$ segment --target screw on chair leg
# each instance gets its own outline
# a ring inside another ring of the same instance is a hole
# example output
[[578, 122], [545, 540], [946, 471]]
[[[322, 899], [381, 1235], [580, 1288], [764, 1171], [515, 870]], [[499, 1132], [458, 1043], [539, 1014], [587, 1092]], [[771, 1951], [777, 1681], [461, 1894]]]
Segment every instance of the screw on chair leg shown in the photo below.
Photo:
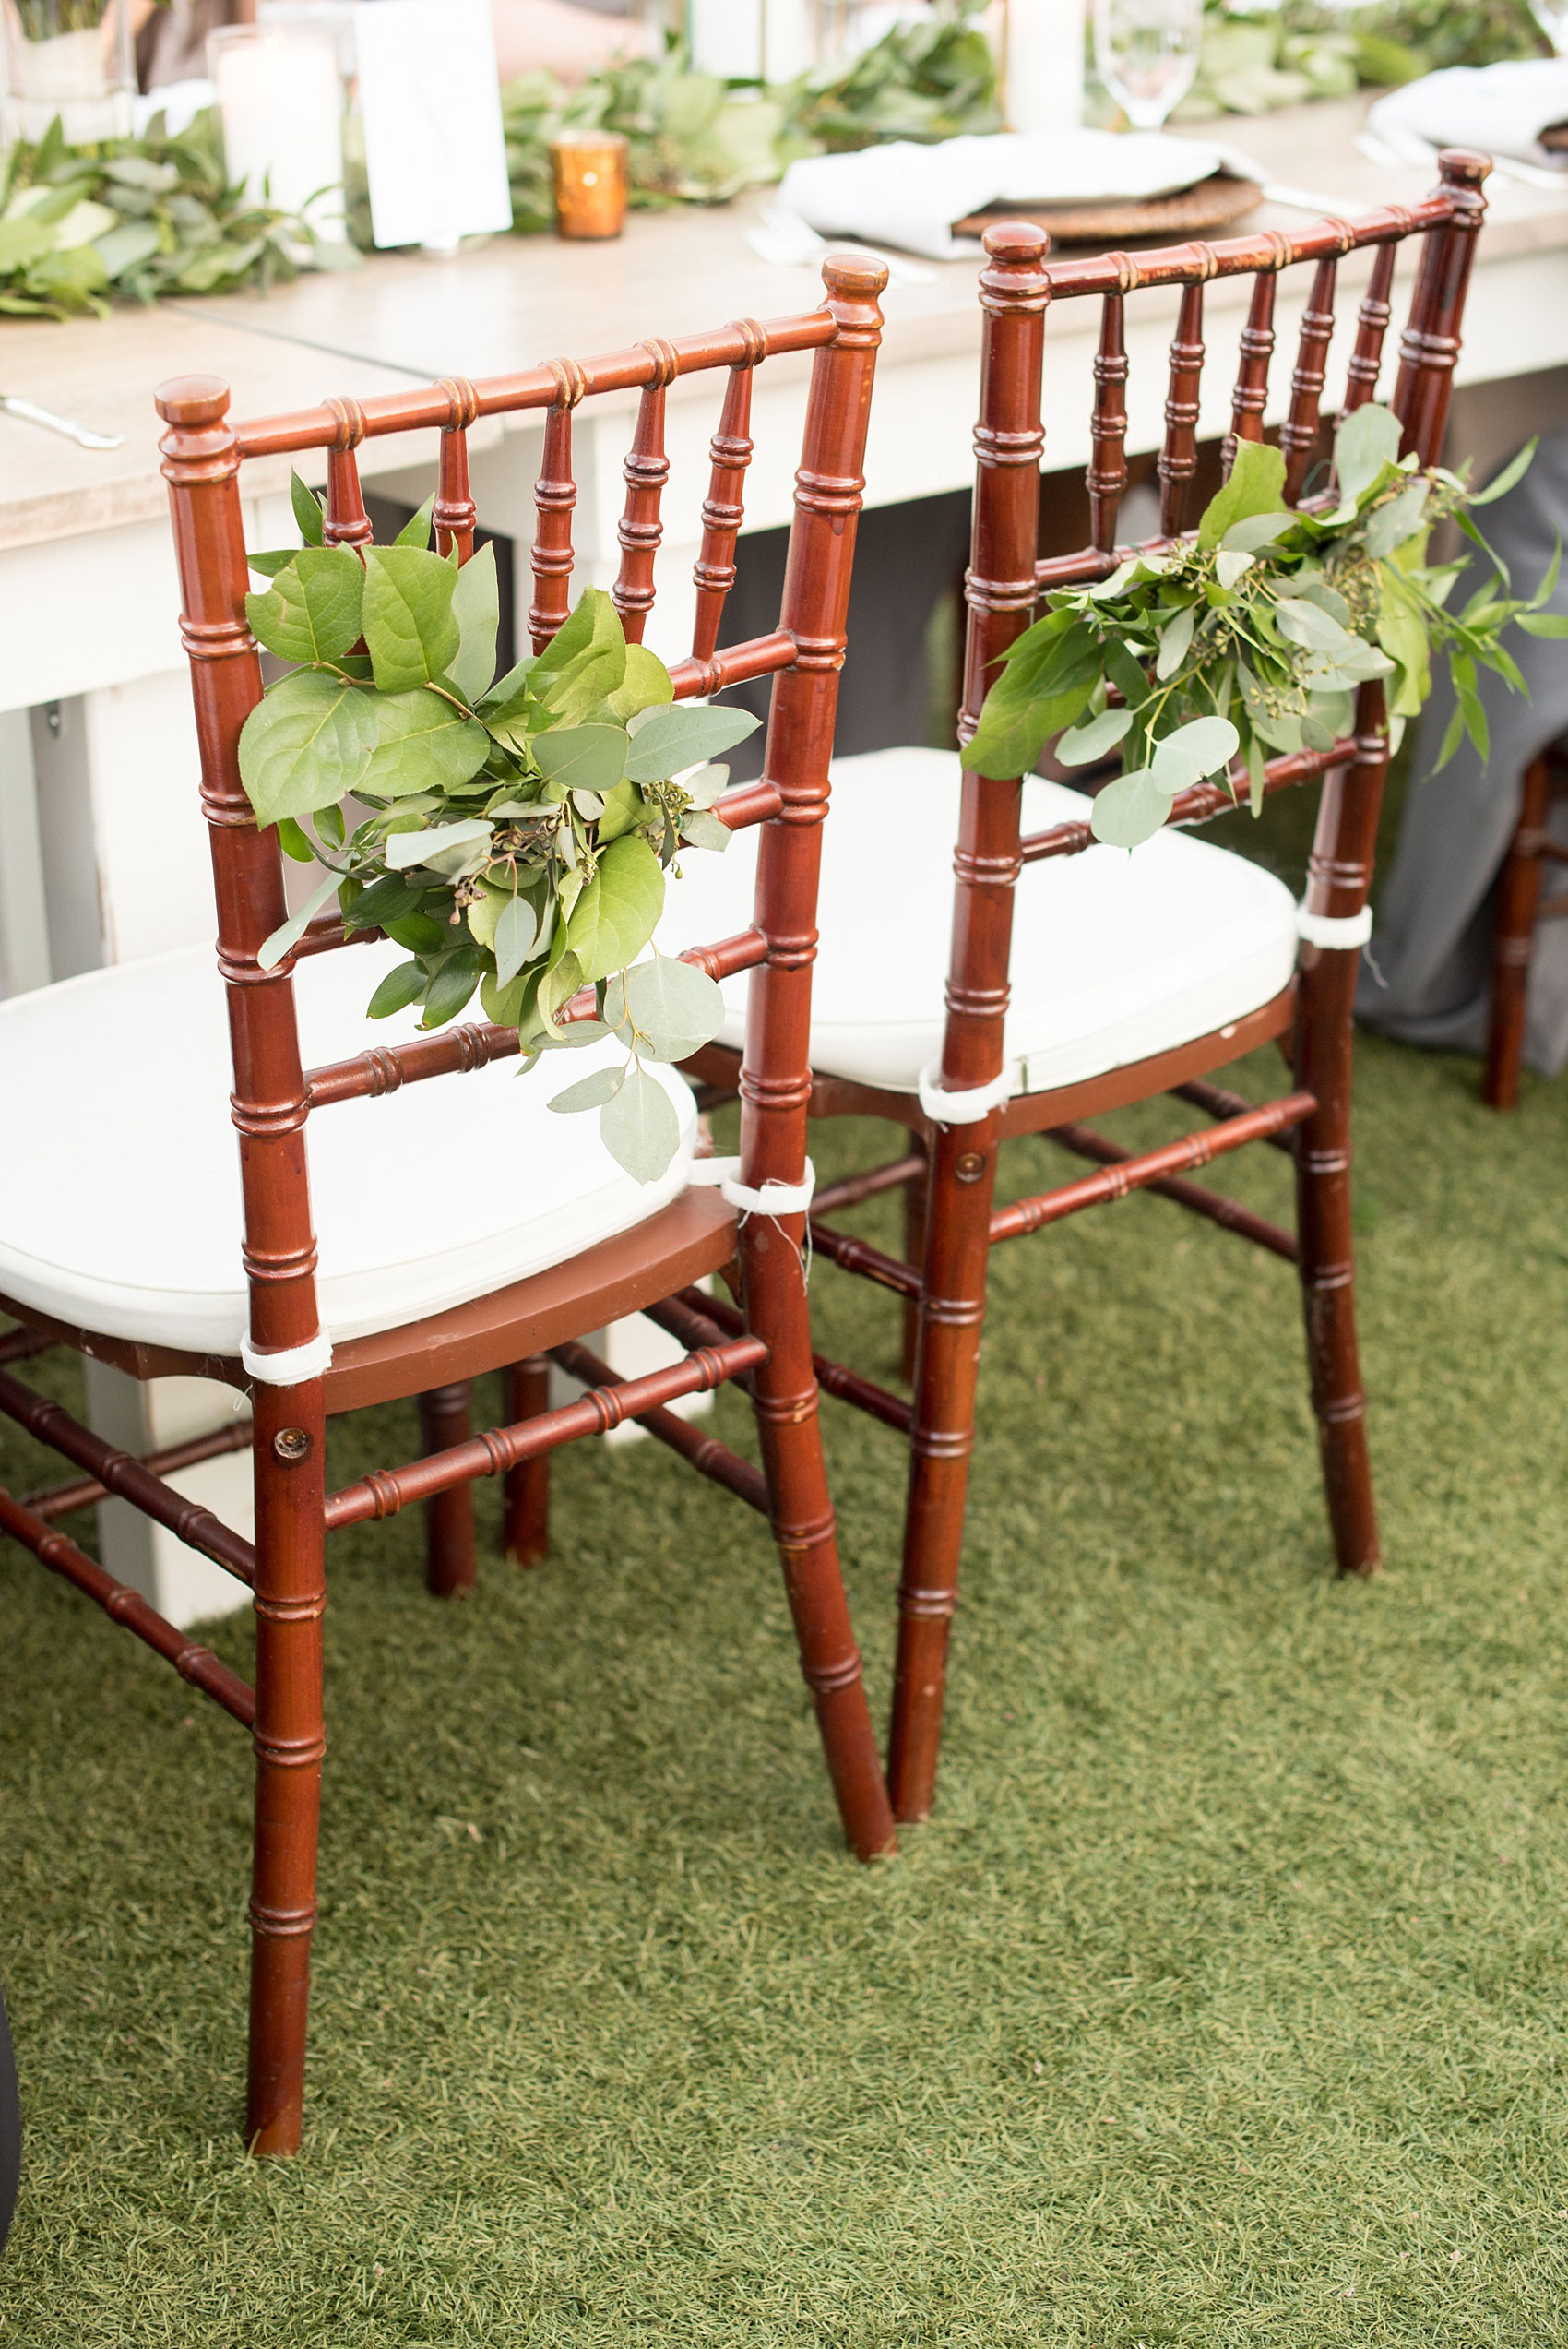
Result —
[[[477, 1574], [472, 1487], [467, 1483], [425, 1503], [427, 1552], [426, 1582], [431, 1594], [441, 1596], [466, 1594], [475, 1587]], [[428, 1390], [420, 1397], [422, 1438], [426, 1454], [449, 1449], [467, 1440], [470, 1433], [469, 1412], [470, 1388], [466, 1381]]]
[[[523, 1462], [507, 1473], [505, 1479], [505, 1546], [506, 1555], [520, 1567], [535, 1567], [546, 1557], [549, 1549], [550, 1457], [547, 1453]], [[509, 1367], [504, 1375], [504, 1419], [508, 1425], [542, 1414], [549, 1407], [549, 1362], [546, 1356], [534, 1356]]]
[[1492, 986], [1483, 1101], [1496, 1111], [1517, 1107], [1519, 1075], [1526, 1023], [1527, 984], [1541, 884], [1541, 847], [1550, 788], [1550, 769], [1547, 757], [1533, 761], [1525, 773], [1519, 818], [1500, 876], [1493, 952]]

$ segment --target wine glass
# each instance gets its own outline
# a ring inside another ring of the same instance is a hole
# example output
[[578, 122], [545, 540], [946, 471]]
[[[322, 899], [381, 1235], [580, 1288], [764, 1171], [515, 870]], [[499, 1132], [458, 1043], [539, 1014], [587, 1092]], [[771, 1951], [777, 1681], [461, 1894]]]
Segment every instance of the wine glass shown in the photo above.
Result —
[[1100, 78], [1136, 130], [1158, 130], [1194, 81], [1197, 68], [1204, 20], [1203, 0], [1094, 0], [1095, 54]]
[[1530, 12], [1540, 30], [1550, 41], [1555, 54], [1562, 55], [1568, 48], [1568, 0], [1529, 0]]

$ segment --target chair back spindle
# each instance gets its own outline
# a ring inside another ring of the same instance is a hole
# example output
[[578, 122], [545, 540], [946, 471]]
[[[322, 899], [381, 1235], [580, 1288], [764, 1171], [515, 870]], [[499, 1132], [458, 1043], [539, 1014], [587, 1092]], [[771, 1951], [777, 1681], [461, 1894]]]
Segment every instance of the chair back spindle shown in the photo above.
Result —
[[545, 426], [542, 467], [535, 486], [536, 534], [530, 560], [536, 591], [528, 617], [534, 652], [542, 651], [569, 614], [571, 579], [575, 563], [572, 524], [578, 491], [573, 471], [573, 411], [587, 390], [582, 371], [573, 361], [551, 362], [558, 394], [549, 411]]
[[626, 495], [617, 534], [623, 555], [612, 596], [628, 642], [640, 642], [655, 599], [654, 565], [662, 535], [661, 498], [671, 468], [665, 449], [665, 390], [678, 371], [678, 355], [671, 344], [655, 341], [646, 345], [654, 354], [659, 370], [641, 392], [635, 436], [623, 466]]
[[1356, 342], [1348, 364], [1344, 412], [1348, 413], [1376, 399], [1384, 337], [1392, 317], [1391, 290], [1398, 246], [1390, 242], [1377, 251], [1369, 285], [1359, 309]]
[[446, 378], [441, 387], [449, 396], [449, 415], [441, 434], [437, 487], [432, 517], [436, 552], [446, 557], [456, 545], [460, 564], [468, 561], [472, 554], [478, 512], [470, 490], [467, 434], [478, 416], [478, 396], [472, 384], [461, 377]]
[[1186, 500], [1197, 464], [1197, 432], [1201, 375], [1205, 355], [1203, 338], [1203, 279], [1183, 287], [1177, 330], [1170, 346], [1169, 388], [1165, 409], [1165, 432], [1158, 464], [1160, 491], [1161, 532], [1170, 538], [1178, 535], [1184, 526]]
[[1108, 553], [1114, 547], [1121, 501], [1127, 485], [1125, 388], [1129, 367], [1124, 340], [1124, 298], [1118, 292], [1103, 297], [1099, 340], [1093, 369], [1096, 388], [1091, 432], [1092, 452], [1087, 478], [1091, 519], [1091, 543], [1098, 551]]
[[1319, 434], [1321, 398], [1325, 379], [1327, 353], [1335, 325], [1335, 298], [1337, 256], [1330, 256], [1319, 260], [1300, 329], [1289, 413], [1280, 429], [1279, 444], [1286, 456], [1285, 495], [1289, 504], [1299, 504]]
[[356, 451], [365, 435], [365, 417], [358, 402], [343, 399], [329, 403], [339, 429], [327, 453], [327, 494], [324, 537], [326, 544], [360, 548], [371, 543], [374, 530], [364, 507]]
[[703, 537], [694, 574], [696, 594], [692, 652], [695, 662], [708, 662], [715, 651], [726, 601], [736, 576], [736, 545], [744, 517], [743, 495], [744, 477], [754, 449], [750, 426], [754, 373], [764, 348], [763, 331], [753, 320], [736, 322], [746, 336], [746, 354], [731, 371], [719, 428], [710, 443], [710, 485], [702, 510]]
[[1232, 395], [1232, 426], [1222, 446], [1221, 459], [1223, 476], [1228, 480], [1234, 463], [1238, 443], [1242, 440], [1262, 441], [1267, 397], [1269, 371], [1276, 341], [1274, 320], [1278, 266], [1260, 270], [1253, 284], [1247, 320], [1241, 331], [1239, 366]]

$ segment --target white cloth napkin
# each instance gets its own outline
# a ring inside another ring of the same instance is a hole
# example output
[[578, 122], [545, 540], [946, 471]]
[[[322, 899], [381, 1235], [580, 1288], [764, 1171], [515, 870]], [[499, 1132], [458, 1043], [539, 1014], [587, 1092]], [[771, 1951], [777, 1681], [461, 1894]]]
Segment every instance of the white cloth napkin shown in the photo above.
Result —
[[853, 152], [808, 158], [790, 165], [779, 189], [779, 201], [821, 233], [852, 235], [939, 259], [973, 255], [976, 241], [954, 237], [953, 222], [986, 207], [1011, 202], [1028, 205], [1152, 197], [1191, 186], [1220, 167], [1218, 152], [1197, 141], [1152, 134], [1066, 130], [1047, 134], [963, 137], [933, 145], [897, 142]]
[[1372, 104], [1367, 118], [1367, 131], [1396, 147], [1412, 135], [1433, 148], [1462, 146], [1534, 164], [1568, 170], [1568, 159], [1539, 147], [1539, 133], [1552, 124], [1568, 121], [1568, 57], [1503, 62], [1483, 67], [1454, 67], [1429, 75], [1390, 92]]

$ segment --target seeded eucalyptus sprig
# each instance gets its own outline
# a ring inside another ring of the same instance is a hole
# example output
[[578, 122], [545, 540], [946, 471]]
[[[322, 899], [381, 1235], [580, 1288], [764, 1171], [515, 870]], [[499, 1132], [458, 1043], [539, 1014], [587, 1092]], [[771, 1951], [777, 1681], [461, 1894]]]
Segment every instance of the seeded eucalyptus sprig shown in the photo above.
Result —
[[[1194, 539], [1162, 552], [1132, 555], [1101, 583], [1050, 593], [1048, 613], [1010, 647], [962, 761], [983, 775], [1004, 780], [1031, 772], [1051, 738], [1062, 765], [1094, 765], [1120, 746], [1123, 771], [1095, 796], [1090, 819], [1097, 839], [1131, 849], [1162, 828], [1176, 794], [1209, 775], [1247, 785], [1253, 816], [1261, 812], [1266, 758], [1304, 749], [1326, 750], [1353, 729], [1356, 688], [1373, 678], [1384, 681], [1392, 748], [1429, 696], [1433, 651], [1448, 657], [1458, 702], [1438, 764], [1450, 758], [1466, 731], [1485, 756], [1488, 726], [1475, 681], [1484, 666], [1522, 692], [1525, 681], [1500, 638], [1511, 623], [1540, 637], [1568, 636], [1568, 616], [1542, 611], [1556, 585], [1561, 548], [1534, 596], [1521, 600], [1469, 515], [1512, 488], [1531, 461], [1533, 443], [1478, 496], [1458, 475], [1398, 456], [1401, 427], [1390, 410], [1367, 404], [1343, 420], [1336, 438], [1336, 506], [1318, 514], [1286, 507], [1282, 453], [1263, 444], [1241, 442], [1229, 480], [1206, 508]], [[1491, 561], [1491, 575], [1455, 615], [1446, 602], [1464, 564], [1431, 566], [1426, 558], [1431, 527], [1448, 515]]]
[[[292, 666], [246, 720], [240, 742], [241, 778], [259, 822], [278, 825], [286, 853], [327, 868], [315, 896], [263, 946], [262, 965], [274, 968], [334, 897], [347, 930], [381, 929], [409, 953], [375, 988], [368, 1016], [381, 1019], [419, 1004], [426, 1030], [457, 1019], [477, 992], [491, 1021], [517, 1029], [525, 1067], [546, 1051], [618, 1038], [629, 1056], [555, 1095], [549, 1106], [564, 1112], [599, 1108], [605, 1147], [640, 1182], [658, 1180], [679, 1146], [676, 1113], [644, 1061], [680, 1062], [718, 1032], [724, 1012], [719, 986], [687, 963], [659, 955], [639, 962], [662, 912], [666, 870], [683, 847], [723, 850], [731, 833], [712, 810], [729, 775], [714, 759], [754, 732], [758, 721], [738, 710], [675, 704], [669, 670], [649, 650], [627, 642], [610, 596], [590, 588], [546, 650], [495, 679], [499, 602], [493, 552], [487, 544], [463, 566], [431, 551], [429, 504], [387, 548], [327, 546], [317, 497], [295, 477], [292, 500], [303, 547], [248, 559], [271, 586], [246, 598], [257, 641]], [[561, 1023], [564, 1004], [587, 984], [597, 989], [599, 1019]]]

